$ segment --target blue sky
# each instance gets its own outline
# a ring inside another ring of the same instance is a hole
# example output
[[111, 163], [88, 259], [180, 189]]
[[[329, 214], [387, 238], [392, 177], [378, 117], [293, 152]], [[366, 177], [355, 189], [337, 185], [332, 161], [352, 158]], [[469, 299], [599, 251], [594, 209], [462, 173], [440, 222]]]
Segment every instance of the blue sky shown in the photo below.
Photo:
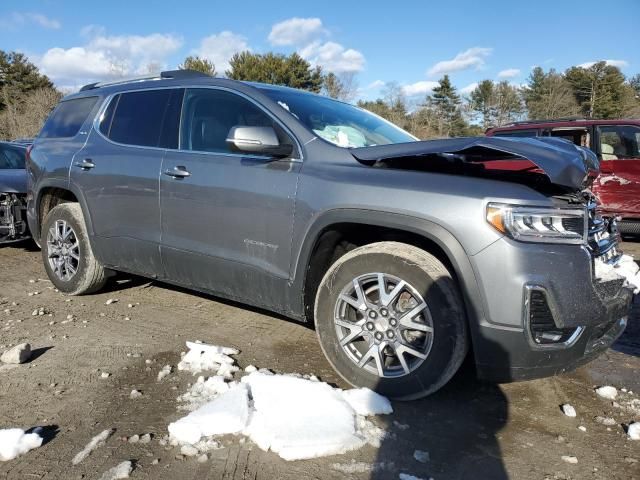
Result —
[[534, 64], [563, 71], [568, 66], [609, 59], [629, 76], [640, 72], [640, 44], [636, 38], [640, 0], [581, 0], [521, 2], [512, 0], [428, 2], [424, 1], [345, 1], [299, 2], [246, 0], [242, 2], [216, 1], [150, 2], [113, 0], [106, 2], [36, 0], [32, 1], [3, 0], [0, 4], [0, 49], [23, 51], [61, 87], [76, 88], [91, 81], [144, 73], [149, 69], [174, 68], [189, 54], [200, 54], [213, 60], [220, 71], [234, 52], [247, 49], [256, 52], [275, 51], [285, 53], [297, 51], [313, 63], [338, 72], [356, 72], [361, 98], [376, 98], [385, 82], [397, 81], [410, 97], [422, 98], [444, 73], [448, 73], [457, 87], [465, 92], [481, 79], [505, 79], [517, 84], [524, 82]]

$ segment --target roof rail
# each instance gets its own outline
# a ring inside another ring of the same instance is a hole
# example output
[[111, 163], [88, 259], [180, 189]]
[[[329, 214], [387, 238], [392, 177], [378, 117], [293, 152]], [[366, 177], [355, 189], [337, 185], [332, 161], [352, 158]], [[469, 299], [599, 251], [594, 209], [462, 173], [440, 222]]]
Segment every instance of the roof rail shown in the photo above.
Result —
[[519, 121], [510, 123], [503, 126], [509, 126], [530, 125], [549, 123], [554, 123], [574, 121], [586, 121], [587, 119], [580, 117], [564, 117], [562, 118], [551, 119], [531, 120]]
[[132, 77], [122, 78], [111, 81], [90, 83], [82, 87], [79, 91], [85, 91], [103, 87], [131, 83], [155, 80], [172, 79], [195, 78], [209, 77], [210, 75], [198, 71], [185, 69], [186, 70], [178, 70], [164, 71], [157, 74], [152, 74]]

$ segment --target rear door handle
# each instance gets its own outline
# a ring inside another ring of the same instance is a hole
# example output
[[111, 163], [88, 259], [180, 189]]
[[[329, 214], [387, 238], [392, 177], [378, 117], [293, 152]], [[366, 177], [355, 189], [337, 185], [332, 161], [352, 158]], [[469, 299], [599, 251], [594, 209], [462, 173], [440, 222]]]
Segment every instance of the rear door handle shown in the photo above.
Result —
[[80, 162], [76, 162], [74, 165], [79, 168], [86, 170], [94, 168], [95, 166], [91, 159], [85, 159]]
[[191, 175], [189, 171], [186, 170], [186, 167], [182, 166], [176, 166], [172, 168], [174, 169], [169, 169], [165, 170], [164, 174], [168, 176], [170, 176], [174, 178], [183, 178], [188, 177]]

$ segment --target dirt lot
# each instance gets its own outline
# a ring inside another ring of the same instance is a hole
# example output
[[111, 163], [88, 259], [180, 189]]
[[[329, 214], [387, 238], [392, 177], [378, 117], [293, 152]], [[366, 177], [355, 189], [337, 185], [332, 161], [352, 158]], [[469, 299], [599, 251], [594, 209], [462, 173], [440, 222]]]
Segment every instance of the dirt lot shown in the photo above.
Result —
[[[311, 329], [276, 316], [135, 277], [119, 276], [112, 280], [107, 291], [88, 297], [67, 297], [54, 291], [44, 274], [39, 251], [25, 244], [0, 248], [0, 348], [28, 340], [36, 350], [35, 358], [25, 365], [0, 367], [0, 428], [46, 426], [48, 443], [17, 459], [0, 464], [0, 479], [92, 479], [124, 460], [134, 461], [133, 479], [277, 479], [398, 478], [400, 473], [435, 479], [640, 479], [640, 443], [628, 440], [623, 426], [640, 418], [630, 410], [596, 397], [593, 386], [608, 384], [638, 392], [633, 395], [624, 394], [620, 402], [640, 398], [640, 302], [632, 316], [628, 330], [616, 347], [588, 366], [565, 376], [517, 384], [497, 385], [478, 383], [468, 368], [439, 394], [421, 401], [394, 404], [394, 414], [374, 419], [391, 433], [379, 449], [368, 447], [343, 455], [307, 461], [286, 462], [271, 452], [264, 452], [248, 441], [241, 444], [237, 437], [224, 438], [224, 448], [213, 451], [205, 463], [180, 456], [177, 448], [161, 446], [159, 439], [166, 434], [168, 423], [178, 418], [176, 398], [194, 378], [185, 372], [175, 372], [161, 382], [155, 380], [163, 364], [176, 365], [188, 339], [239, 348], [238, 362], [241, 367], [251, 364], [281, 372], [314, 373], [325, 381], [346, 387], [325, 361]], [[82, 463], [73, 467], [70, 460], [96, 434], [110, 427], [117, 432]], [[125, 442], [122, 437], [147, 433], [155, 435], [149, 444]], [[567, 402], [576, 407], [577, 419], [564, 416], [559, 406]], [[431, 461], [420, 463], [412, 457], [415, 450], [429, 451]], [[613, 417], [617, 423], [609, 427], [597, 422], [596, 417]], [[571, 465], [560, 458], [566, 455], [576, 456], [579, 463]], [[132, 388], [144, 392], [141, 398], [129, 399]], [[46, 314], [33, 316], [31, 312], [42, 307]], [[640, 258], [638, 244], [629, 247]], [[106, 306], [107, 299], [119, 300]]]

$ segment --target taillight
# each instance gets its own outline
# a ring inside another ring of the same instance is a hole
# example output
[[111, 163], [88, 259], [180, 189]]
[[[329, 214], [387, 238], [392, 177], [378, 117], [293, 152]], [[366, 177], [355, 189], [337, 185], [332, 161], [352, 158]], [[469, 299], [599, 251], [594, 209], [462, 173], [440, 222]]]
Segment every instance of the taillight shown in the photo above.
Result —
[[31, 145], [29, 145], [26, 150], [25, 161], [28, 162], [30, 161], [31, 153], [31, 152], [33, 148], [33, 144]]

